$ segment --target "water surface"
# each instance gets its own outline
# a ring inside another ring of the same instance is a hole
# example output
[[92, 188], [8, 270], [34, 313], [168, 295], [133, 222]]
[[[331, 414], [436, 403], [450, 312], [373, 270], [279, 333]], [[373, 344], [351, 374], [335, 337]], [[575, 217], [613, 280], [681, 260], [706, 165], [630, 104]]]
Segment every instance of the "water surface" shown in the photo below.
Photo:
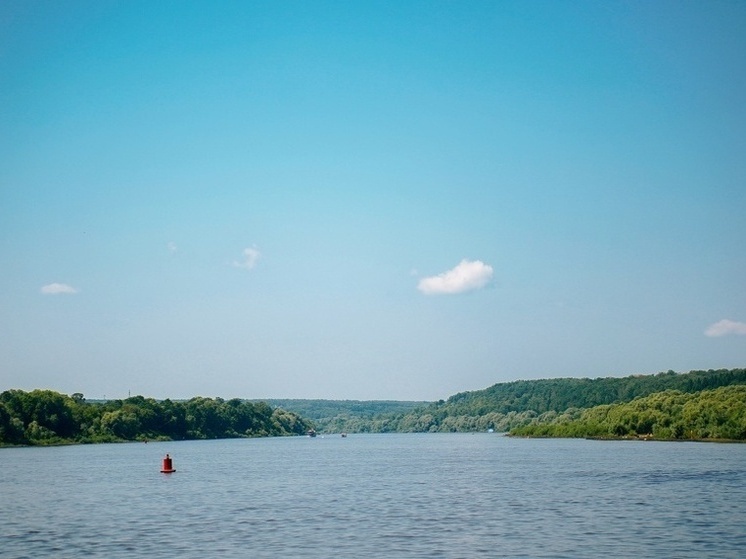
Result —
[[[746, 445], [568, 440], [513, 439], [494, 434], [363, 435], [124, 444], [0, 449], [0, 555], [5, 558], [147, 557], [160, 558], [250, 557], [339, 558], [602, 558], [746, 558]], [[168, 451], [178, 472], [160, 474], [161, 459]]]

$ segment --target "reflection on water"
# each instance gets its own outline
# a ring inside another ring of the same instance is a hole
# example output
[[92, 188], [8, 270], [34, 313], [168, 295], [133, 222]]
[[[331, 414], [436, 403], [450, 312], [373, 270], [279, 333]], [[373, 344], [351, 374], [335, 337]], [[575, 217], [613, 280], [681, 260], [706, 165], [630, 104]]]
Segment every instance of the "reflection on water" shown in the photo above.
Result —
[[[462, 558], [481, 557], [580, 558], [614, 557], [741, 558], [746, 556], [746, 445], [510, 439], [495, 434], [361, 435], [293, 438], [0, 449], [0, 555], [5, 558], [128, 557], [169, 558], [240, 557], [374, 558], [424, 557]], [[177, 473], [160, 474], [161, 460], [169, 452]]]

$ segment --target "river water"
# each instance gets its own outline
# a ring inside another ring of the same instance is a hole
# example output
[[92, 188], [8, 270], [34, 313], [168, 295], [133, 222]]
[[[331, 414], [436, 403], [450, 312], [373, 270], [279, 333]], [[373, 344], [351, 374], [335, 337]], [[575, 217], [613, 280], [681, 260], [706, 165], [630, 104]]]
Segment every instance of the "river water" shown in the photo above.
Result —
[[[495, 434], [384, 434], [364, 435], [119, 444], [0, 449], [0, 556], [7, 559], [72, 558], [397, 558], [746, 558], [746, 445], [568, 440], [514, 439]], [[170, 452], [177, 473], [160, 474], [161, 461]]]

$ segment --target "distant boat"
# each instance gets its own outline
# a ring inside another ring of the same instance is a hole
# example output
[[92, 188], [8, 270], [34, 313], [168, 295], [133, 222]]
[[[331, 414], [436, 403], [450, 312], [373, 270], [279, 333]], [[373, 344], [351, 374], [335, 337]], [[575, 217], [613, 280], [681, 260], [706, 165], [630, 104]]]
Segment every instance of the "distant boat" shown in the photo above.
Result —
[[316, 437], [317, 435], [316, 431], [314, 429], [310, 429], [307, 431], [307, 435], [310, 437]]

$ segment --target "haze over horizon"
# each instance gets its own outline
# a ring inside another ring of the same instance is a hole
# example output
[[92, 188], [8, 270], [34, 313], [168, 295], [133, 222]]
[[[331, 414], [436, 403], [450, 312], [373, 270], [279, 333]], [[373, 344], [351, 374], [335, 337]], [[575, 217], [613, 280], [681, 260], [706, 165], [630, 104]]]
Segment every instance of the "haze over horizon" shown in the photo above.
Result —
[[614, 376], [746, 366], [746, 7], [744, 2], [332, 2], [4, 1], [0, 12], [0, 390], [46, 388], [96, 399], [140, 394], [157, 398], [223, 397], [383, 400], [435, 400], [517, 379]]

